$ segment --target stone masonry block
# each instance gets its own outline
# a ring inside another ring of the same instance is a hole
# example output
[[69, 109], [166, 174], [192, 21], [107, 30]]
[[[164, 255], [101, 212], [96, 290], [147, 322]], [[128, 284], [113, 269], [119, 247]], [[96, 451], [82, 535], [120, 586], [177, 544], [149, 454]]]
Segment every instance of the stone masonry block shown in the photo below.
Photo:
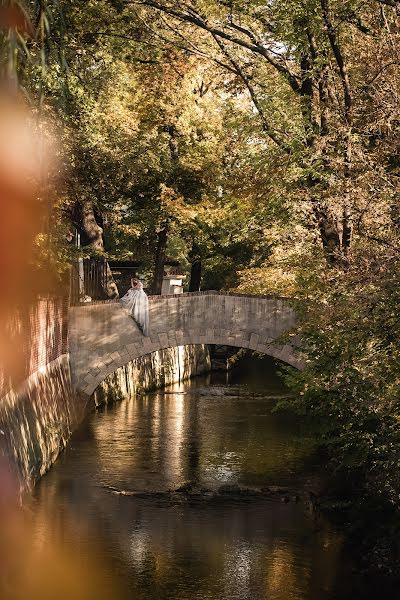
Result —
[[175, 334], [168, 333], [168, 336], [169, 346], [173, 347], [177, 345], [177, 341], [176, 336]]
[[258, 344], [256, 348], [256, 351], [261, 353], [264, 354], [268, 354], [269, 350], [269, 348], [267, 345], [263, 344]]
[[103, 360], [97, 360], [92, 366], [93, 369], [97, 369], [100, 371], [102, 371], [105, 367], [106, 366]]
[[249, 341], [249, 336], [247, 336], [242, 332], [241, 331], [237, 337], [237, 343], [240, 344], [241, 347], [248, 347]]
[[168, 335], [165, 333], [160, 333], [159, 336], [159, 340], [162, 348], [167, 348], [169, 345]]
[[85, 377], [84, 379], [85, 383], [94, 385], [95, 384], [97, 383], [97, 377], [93, 376], [92, 374], [88, 373]]
[[125, 364], [124, 359], [123, 361], [121, 357], [119, 360], [117, 360], [113, 361], [112, 365], [111, 365], [113, 369], [112, 373], [113, 372], [115, 371], [119, 368]]
[[146, 354], [150, 354], [156, 351], [160, 350], [160, 345], [159, 343], [157, 344], [151, 344], [150, 346], [144, 347], [144, 351]]
[[103, 360], [103, 361], [106, 366], [110, 365], [113, 361], [113, 357], [112, 359], [111, 355], [106, 356]]
[[150, 338], [146, 337], [143, 340], [143, 345], [146, 350], [147, 350], [154, 346], [154, 344], [151, 340]]
[[255, 348], [259, 342], [259, 335], [255, 333], [252, 333], [250, 337], [249, 347], [251, 348]]
[[213, 338], [215, 333], [214, 330], [214, 329], [207, 328], [205, 334], [207, 338], [208, 339]]
[[82, 390], [86, 395], [91, 396], [95, 389], [95, 386], [92, 384], [88, 384], [87, 386], [82, 389]]
[[120, 353], [120, 361], [117, 361], [121, 364], [119, 365], [125, 365], [129, 363], [132, 359], [129, 353]]
[[135, 342], [135, 346], [138, 352], [142, 353], [143, 351], [144, 346], [143, 345], [143, 339], [142, 339]]
[[100, 372], [98, 375], [98, 380], [101, 382], [108, 376], [110, 372], [109, 369], [105, 369], [101, 371]]
[[183, 338], [184, 336], [183, 331], [179, 330], [180, 331], [176, 331], [175, 335], [176, 339], [178, 345], [182, 345], [183, 343]]
[[288, 361], [292, 359], [294, 355], [293, 348], [290, 344], [287, 344], [283, 346], [281, 352], [282, 360], [288, 360]]
[[191, 330], [187, 330], [184, 334], [184, 343], [187, 344], [191, 344], [193, 339], [192, 332]]
[[102, 370], [98, 367], [91, 366], [93, 367], [90, 369], [90, 373], [94, 376], [95, 376]]
[[136, 358], [138, 355], [136, 344], [131, 343], [133, 344], [129, 344], [126, 346], [127, 350], [128, 351], [131, 358]]

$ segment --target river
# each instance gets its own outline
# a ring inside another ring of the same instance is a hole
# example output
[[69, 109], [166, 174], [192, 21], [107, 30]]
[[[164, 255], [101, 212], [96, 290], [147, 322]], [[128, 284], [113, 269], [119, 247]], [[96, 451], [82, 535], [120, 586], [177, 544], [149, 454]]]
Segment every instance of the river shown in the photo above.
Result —
[[[36, 488], [30, 507], [34, 522], [34, 538], [45, 544], [56, 538], [72, 548], [83, 564], [89, 564], [95, 554], [105, 578], [114, 581], [123, 600], [348, 600], [377, 598], [369, 583], [358, 576], [341, 535], [315, 509], [313, 499], [318, 493], [325, 468], [305, 424], [299, 418], [272, 411], [278, 398], [287, 394], [272, 362], [247, 359], [230, 373], [215, 373], [151, 394], [135, 397], [93, 413], [73, 438], [57, 462]], [[249, 490], [271, 489], [271, 494], [250, 495]], [[189, 482], [195, 487], [190, 494]]]

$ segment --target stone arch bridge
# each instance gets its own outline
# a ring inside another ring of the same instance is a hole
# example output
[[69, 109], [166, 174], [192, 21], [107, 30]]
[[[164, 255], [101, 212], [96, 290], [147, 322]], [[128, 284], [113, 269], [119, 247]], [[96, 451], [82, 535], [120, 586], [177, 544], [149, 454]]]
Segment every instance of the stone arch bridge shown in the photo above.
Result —
[[78, 391], [90, 395], [103, 380], [117, 369], [132, 360], [160, 349], [188, 344], [214, 344], [248, 348], [278, 359], [299, 369], [303, 368], [303, 362], [291, 344], [280, 345], [275, 339], [293, 329], [296, 321], [296, 316], [289, 300], [284, 298], [253, 296], [207, 291], [170, 296], [149, 296], [149, 313], [150, 328], [149, 337], [144, 337], [133, 320], [116, 301], [107, 301], [72, 307], [70, 313], [69, 341], [71, 368], [74, 386]]

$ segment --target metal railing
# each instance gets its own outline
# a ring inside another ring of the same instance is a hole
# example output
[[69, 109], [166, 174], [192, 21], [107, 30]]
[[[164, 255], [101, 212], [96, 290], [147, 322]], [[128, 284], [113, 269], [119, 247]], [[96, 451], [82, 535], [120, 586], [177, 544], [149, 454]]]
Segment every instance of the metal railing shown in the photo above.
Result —
[[107, 296], [105, 291], [107, 286], [107, 262], [105, 258], [101, 257], [80, 258], [72, 264], [70, 288], [70, 305], [79, 305], [94, 301], [106, 300]]

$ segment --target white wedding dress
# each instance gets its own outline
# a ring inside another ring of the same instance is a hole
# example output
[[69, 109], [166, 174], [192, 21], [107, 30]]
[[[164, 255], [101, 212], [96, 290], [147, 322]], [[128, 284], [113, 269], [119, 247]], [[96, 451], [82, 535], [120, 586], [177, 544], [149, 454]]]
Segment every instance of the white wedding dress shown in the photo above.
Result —
[[148, 336], [149, 315], [148, 298], [143, 289], [143, 285], [140, 281], [136, 288], [132, 288], [119, 300], [126, 311], [135, 321], [141, 330], [144, 336]]

